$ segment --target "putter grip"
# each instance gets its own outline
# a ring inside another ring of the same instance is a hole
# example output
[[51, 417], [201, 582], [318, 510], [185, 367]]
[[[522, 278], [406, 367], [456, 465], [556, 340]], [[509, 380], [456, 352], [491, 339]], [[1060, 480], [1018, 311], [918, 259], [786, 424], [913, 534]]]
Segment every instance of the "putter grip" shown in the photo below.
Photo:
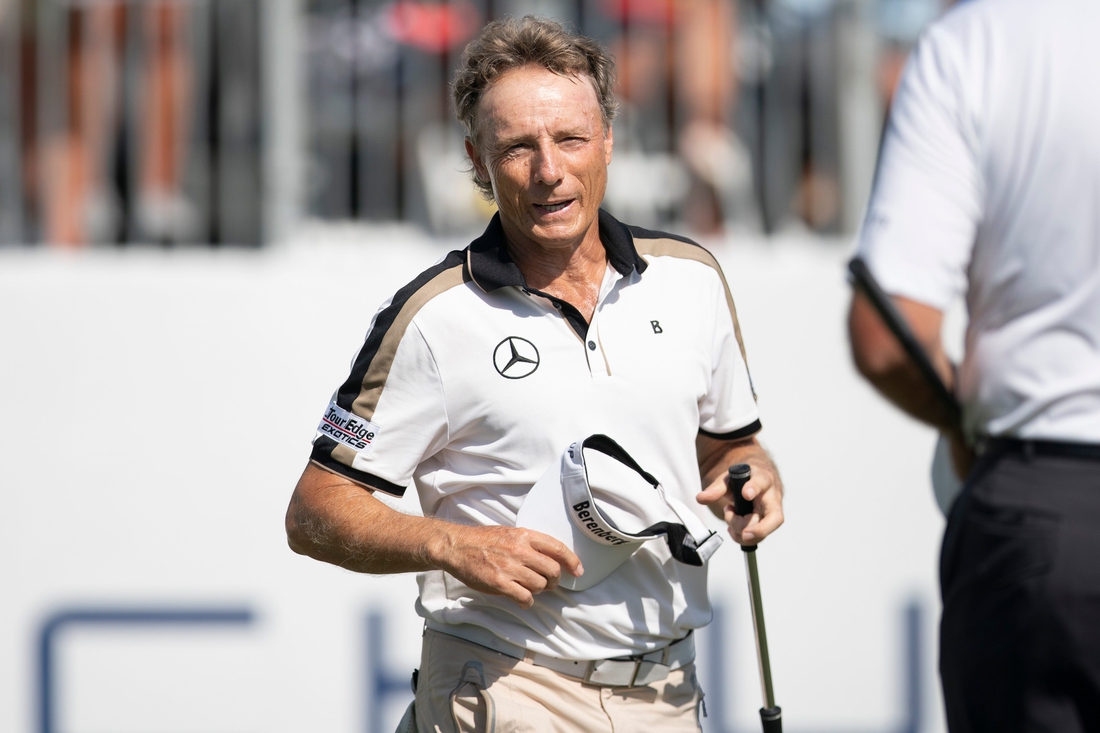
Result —
[[764, 733], [782, 733], [782, 712], [780, 706], [770, 708], [760, 708], [760, 714]]
[[732, 492], [734, 500], [734, 513], [739, 516], [746, 516], [752, 513], [753, 507], [752, 501], [745, 499], [742, 494], [742, 488], [752, 475], [750, 465], [741, 463], [729, 467], [727, 477], [727, 487]]

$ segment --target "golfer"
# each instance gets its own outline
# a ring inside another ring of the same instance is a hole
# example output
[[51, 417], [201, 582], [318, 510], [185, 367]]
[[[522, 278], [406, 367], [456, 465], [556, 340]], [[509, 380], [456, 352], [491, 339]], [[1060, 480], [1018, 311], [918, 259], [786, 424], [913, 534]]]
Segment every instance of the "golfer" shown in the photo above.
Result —
[[[942, 619], [940, 667], [951, 733], [1078, 732], [1100, 730], [1100, 168], [1099, 5], [1091, 0], [975, 0], [960, 4], [925, 32], [908, 64], [894, 104], [876, 182], [859, 241], [860, 254], [897, 304], [963, 404], [963, 425], [955, 425], [860, 294], [853, 299], [850, 320], [852, 345], [859, 368], [887, 397], [909, 413], [953, 436], [956, 469], [968, 481], [950, 511], [941, 558]], [[962, 294], [970, 312], [965, 355], [957, 375], [939, 343], [943, 311]]]
[[[703, 693], [695, 677], [692, 631], [710, 621], [703, 548], [682, 531], [644, 542], [595, 585], [585, 581], [583, 554], [567, 532], [555, 536], [516, 524], [531, 487], [564, 486], [555, 472], [570, 465], [570, 491], [589, 492], [579, 462], [617, 456], [613, 464], [642, 479], [644, 493], [660, 484], [661, 507], [707, 506], [726, 520], [735, 540], [757, 543], [782, 524], [782, 489], [775, 467], [754, 436], [761, 427], [732, 299], [714, 257], [688, 239], [623, 225], [601, 209], [613, 147], [613, 62], [599, 45], [543, 19], [491, 22], [466, 50], [452, 89], [475, 181], [499, 209], [483, 234], [462, 251], [452, 252], [400, 290], [378, 311], [350, 373], [323, 414], [309, 463], [296, 488], [286, 517], [290, 546], [298, 552], [363, 573], [420, 572], [417, 611], [427, 621], [413, 711], [416, 731], [697, 731]], [[753, 477], [742, 493], [755, 504], [750, 517], [734, 517], [723, 479], [728, 464], [750, 463]], [[629, 500], [598, 516], [577, 500], [575, 520], [598, 540], [615, 536], [610, 510], [631, 515]], [[413, 486], [425, 516], [401, 515], [374, 496], [375, 492], [399, 496]]]

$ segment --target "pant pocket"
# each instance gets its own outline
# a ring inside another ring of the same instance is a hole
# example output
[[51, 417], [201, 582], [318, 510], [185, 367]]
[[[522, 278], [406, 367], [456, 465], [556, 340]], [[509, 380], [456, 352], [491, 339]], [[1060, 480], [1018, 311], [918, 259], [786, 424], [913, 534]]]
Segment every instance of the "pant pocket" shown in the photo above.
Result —
[[463, 668], [459, 683], [450, 695], [450, 706], [456, 733], [494, 733], [496, 729], [496, 711], [494, 702], [486, 687], [484, 669], [481, 663], [476, 661], [468, 661]]
[[971, 504], [961, 522], [951, 561], [952, 570], [943, 584], [943, 637], [963, 637], [969, 645], [978, 643], [984, 654], [1000, 655], [1016, 644], [1034, 623], [1043, 605], [1047, 577], [1053, 564], [1056, 552], [1059, 522], [1057, 516], [1034, 510], [994, 505], [971, 497]]

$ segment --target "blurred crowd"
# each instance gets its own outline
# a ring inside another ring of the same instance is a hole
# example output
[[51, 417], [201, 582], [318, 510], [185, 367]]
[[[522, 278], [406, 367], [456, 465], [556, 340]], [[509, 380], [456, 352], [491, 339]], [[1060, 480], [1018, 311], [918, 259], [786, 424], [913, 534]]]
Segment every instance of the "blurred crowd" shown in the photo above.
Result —
[[[505, 15], [540, 14], [560, 19], [607, 44], [617, 59], [621, 113], [615, 124], [616, 147], [606, 204], [619, 217], [649, 225], [682, 225], [699, 234], [715, 234], [729, 227], [770, 232], [796, 227], [836, 234], [855, 227], [843, 204], [845, 196], [865, 197], [883, 118], [906, 55], [921, 29], [942, 11], [940, 0], [453, 0], [445, 5], [429, 0], [313, 0], [308, 4], [310, 124], [309, 210], [320, 217], [411, 218], [442, 232], [471, 230], [485, 215], [471, 187], [462, 184], [464, 167], [459, 129], [451, 123], [444, 85], [467, 39], [488, 19]], [[860, 114], [871, 121], [869, 134], [845, 136], [852, 86], [865, 87]], [[863, 148], [845, 158], [845, 145]]]
[[120, 243], [259, 243], [259, 202], [254, 200], [260, 173], [259, 4], [253, 0], [137, 0], [1, 0], [0, 7], [0, 185], [0, 240], [68, 246]]
[[[702, 235], [733, 229], [773, 233], [794, 228], [835, 235], [855, 227], [851, 213], [866, 195], [885, 112], [908, 51], [922, 28], [944, 9], [938, 0], [289, 0], [295, 5], [302, 128], [302, 215], [332, 220], [410, 221], [442, 234], [477, 230], [492, 210], [467, 180], [460, 130], [448, 108], [447, 81], [466, 42], [489, 18], [533, 14], [555, 17], [606, 43], [617, 59], [621, 108], [606, 205], [622, 218], [653, 226], [680, 226]], [[265, 3], [255, 0], [0, 0], [0, 241], [76, 246], [126, 242], [255, 244], [262, 240], [264, 125], [287, 110], [264, 103]]]

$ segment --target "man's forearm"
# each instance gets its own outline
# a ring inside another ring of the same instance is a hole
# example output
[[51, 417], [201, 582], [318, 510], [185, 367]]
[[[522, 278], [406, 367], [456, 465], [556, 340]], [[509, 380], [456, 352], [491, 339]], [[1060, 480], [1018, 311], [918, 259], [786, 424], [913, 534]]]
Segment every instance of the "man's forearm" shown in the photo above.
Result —
[[[937, 394], [862, 293], [857, 292], [853, 297], [849, 318], [849, 329], [853, 359], [859, 371], [883, 396], [911, 416], [946, 432], [957, 430], [953, 414], [940, 400]], [[894, 298], [895, 303], [949, 391], [955, 391], [955, 372], [942, 347], [940, 336], [943, 313], [932, 307], [903, 298]]]
[[533, 606], [535, 594], [558, 587], [562, 570], [577, 576], [584, 574], [579, 558], [559, 540], [536, 531], [508, 526], [469, 526], [397, 512], [373, 496], [370, 491], [310, 463], [296, 486], [286, 517], [287, 538], [293, 551], [358, 572], [380, 574], [443, 570], [475, 590], [512, 599], [524, 609]]
[[401, 513], [384, 504], [365, 489], [315, 466], [310, 466], [302, 476], [291, 500], [286, 519], [288, 541], [294, 551], [353, 571], [375, 574], [383, 574], [424, 571], [438, 567], [434, 545], [446, 542], [449, 525], [441, 521]]
[[703, 487], [705, 487], [720, 479], [724, 478], [729, 466], [739, 463], [746, 463], [766, 466], [773, 472], [778, 473], [770, 456], [754, 437], [739, 441], [722, 441], [706, 439], [701, 437], [697, 442], [697, 450]]

